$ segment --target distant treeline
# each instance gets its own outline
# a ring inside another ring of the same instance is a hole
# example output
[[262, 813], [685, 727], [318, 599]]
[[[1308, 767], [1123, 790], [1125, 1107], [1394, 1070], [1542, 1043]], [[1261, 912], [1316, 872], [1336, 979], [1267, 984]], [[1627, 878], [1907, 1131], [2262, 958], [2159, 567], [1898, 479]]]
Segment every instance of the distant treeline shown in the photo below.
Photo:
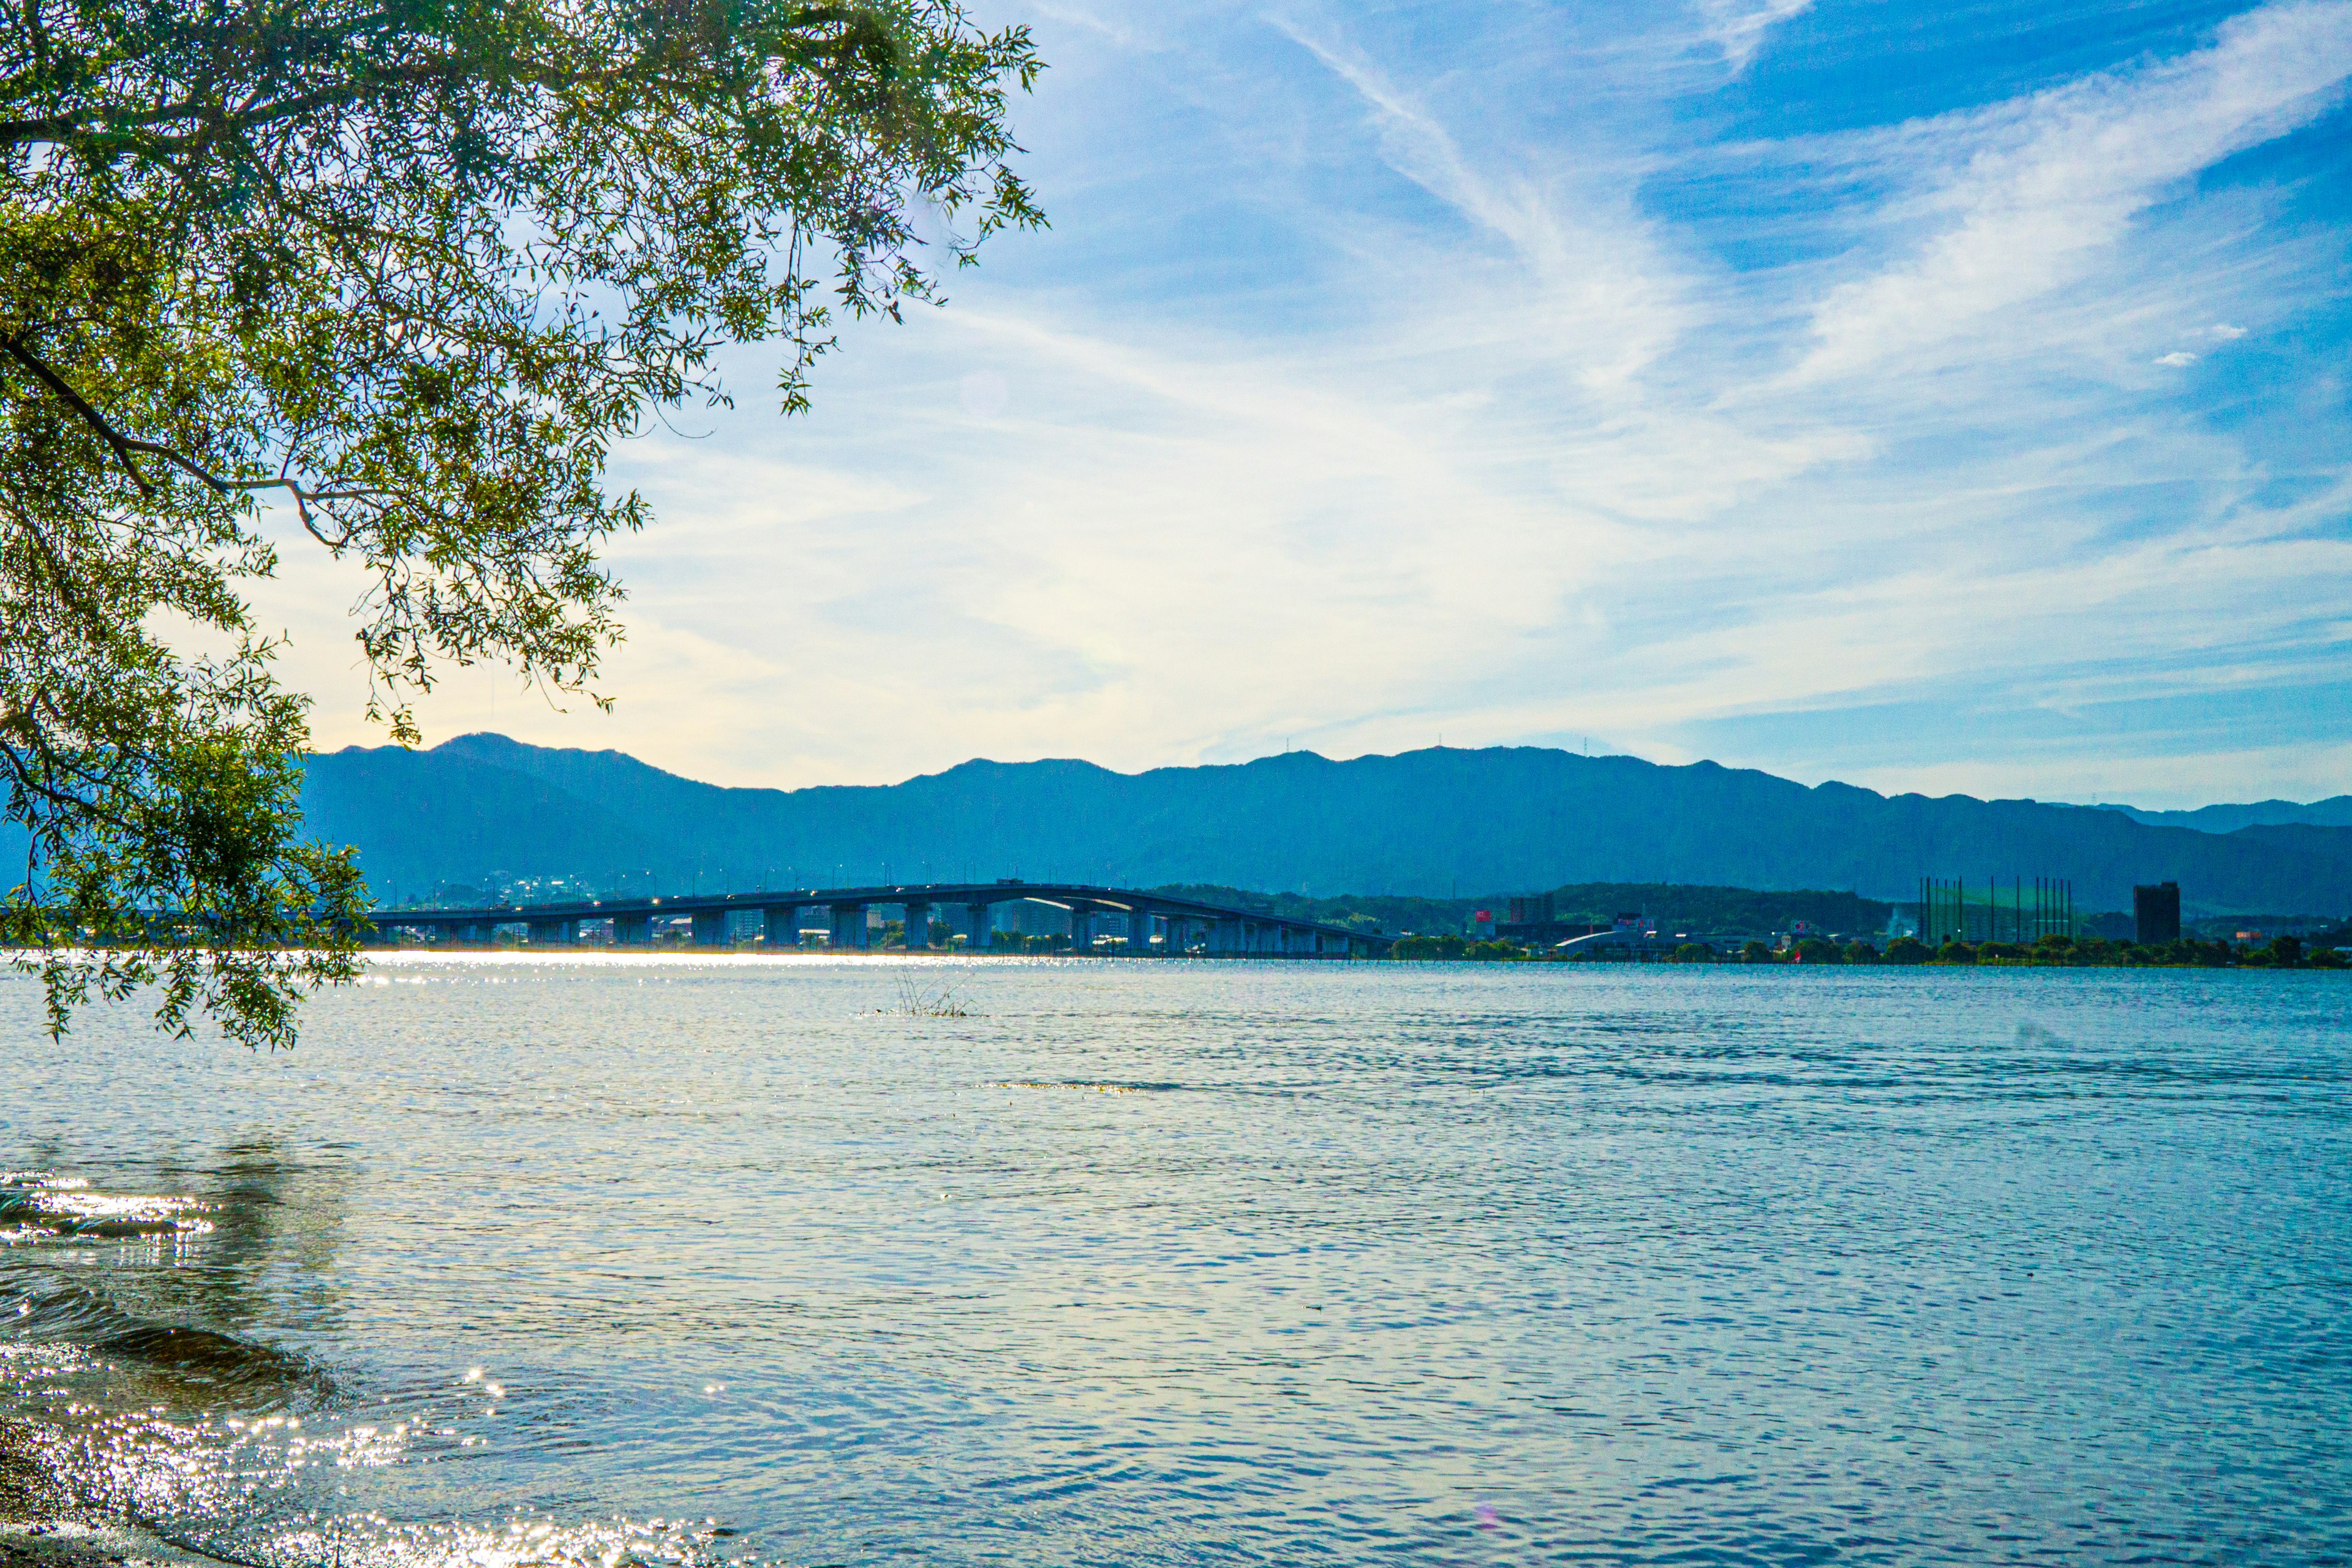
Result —
[[1882, 956], [1865, 947], [1858, 953], [1852, 946], [1841, 952], [1805, 952], [1809, 942], [1800, 942], [1790, 957], [1798, 961], [2031, 966], [2315, 968], [2344, 969], [2347, 959], [2332, 947], [2308, 946], [2294, 935], [2281, 935], [2263, 946], [2237, 947], [2223, 941], [2204, 942], [2190, 938], [2147, 945], [2088, 936], [2080, 939], [2051, 934], [2029, 945], [1989, 941], [1971, 945], [1955, 942], [1933, 950], [1914, 939], [1897, 939]]
[[[1607, 925], [1621, 912], [1643, 913], [1657, 930], [1718, 933], [1786, 931], [1801, 920], [1816, 930], [1853, 934], [1885, 931], [1895, 906], [1847, 891], [1818, 890], [1769, 891], [1731, 887], [1613, 882], [1569, 884], [1550, 889], [1553, 921]], [[1210, 884], [1178, 884], [1152, 889], [1171, 896], [1385, 934], [1462, 932], [1476, 910], [1486, 910], [1498, 921], [1507, 919], [1511, 897], [1542, 896], [1546, 889], [1447, 900], [1355, 894], [1319, 899], [1298, 893], [1264, 893]]]
[[[2241, 948], [2227, 942], [2189, 939], [2145, 946], [2093, 936], [2078, 938], [2053, 934], [2028, 945], [1993, 942], [1969, 944], [1954, 942], [1937, 949], [1908, 936], [1896, 939], [1882, 952], [1874, 943], [1860, 941], [1841, 944], [1811, 935], [1779, 950], [1759, 940], [1749, 940], [1738, 952], [1721, 952], [1703, 942], [1682, 943], [1663, 958], [1672, 963], [1959, 965], [2060, 967], [2150, 967], [2346, 969], [2347, 958], [2333, 947], [2306, 944], [2293, 935], [2281, 935], [2263, 946]], [[1628, 949], [1581, 952], [1569, 958], [1547, 952], [1532, 952], [1508, 941], [1469, 941], [1457, 934], [1412, 936], [1397, 942], [1389, 956], [1404, 961], [1622, 963], [1635, 960]]]

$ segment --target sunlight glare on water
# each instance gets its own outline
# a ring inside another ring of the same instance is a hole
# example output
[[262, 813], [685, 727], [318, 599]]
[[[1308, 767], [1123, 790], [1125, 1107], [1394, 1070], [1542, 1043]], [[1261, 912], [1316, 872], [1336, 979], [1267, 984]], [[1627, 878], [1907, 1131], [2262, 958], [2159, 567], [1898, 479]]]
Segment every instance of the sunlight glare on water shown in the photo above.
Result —
[[154, 1038], [131, 1013], [86, 1015], [62, 1046], [42, 1037], [35, 984], [0, 979], [15, 1078], [0, 1131], [0, 1412], [31, 1419], [79, 1492], [183, 1543], [258, 1564], [1001, 1563], [2306, 1563], [2352, 1555], [2351, 1197], [2345, 1191], [2352, 981], [2329, 973], [1918, 971], [982, 961], [922, 965], [968, 1016], [909, 1016], [892, 960], [394, 956], [313, 1005], [300, 1048], [271, 1058]]

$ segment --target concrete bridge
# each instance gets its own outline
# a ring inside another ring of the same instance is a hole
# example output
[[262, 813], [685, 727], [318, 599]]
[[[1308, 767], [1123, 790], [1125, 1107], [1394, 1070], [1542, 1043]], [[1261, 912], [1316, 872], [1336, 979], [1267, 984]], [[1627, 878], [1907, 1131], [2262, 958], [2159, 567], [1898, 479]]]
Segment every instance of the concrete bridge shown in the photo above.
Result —
[[613, 946], [646, 946], [666, 928], [686, 921], [693, 946], [729, 947], [755, 934], [769, 946], [797, 947], [814, 936], [835, 951], [863, 951], [877, 944], [869, 916], [881, 908], [899, 909], [910, 950], [925, 951], [932, 921], [945, 921], [962, 940], [961, 951], [986, 952], [994, 944], [1001, 912], [1024, 905], [1066, 912], [1069, 951], [1125, 955], [1330, 958], [1381, 956], [1391, 939], [1332, 926], [1129, 889], [1017, 880], [754, 892], [446, 910], [380, 910], [373, 915], [381, 939], [397, 940], [403, 931], [454, 942], [493, 943], [503, 928], [520, 928], [530, 944], [568, 945], [583, 941], [582, 928], [609, 921]]
[[[1662, 960], [1686, 942], [1696, 942], [1721, 953], [1724, 945], [1712, 939], [1655, 935], [1632, 928], [1595, 932], [1553, 944], [1550, 951], [1560, 957], [1624, 953], [1636, 962]], [[1730, 944], [1732, 952], [1738, 949], [1736, 938]]]

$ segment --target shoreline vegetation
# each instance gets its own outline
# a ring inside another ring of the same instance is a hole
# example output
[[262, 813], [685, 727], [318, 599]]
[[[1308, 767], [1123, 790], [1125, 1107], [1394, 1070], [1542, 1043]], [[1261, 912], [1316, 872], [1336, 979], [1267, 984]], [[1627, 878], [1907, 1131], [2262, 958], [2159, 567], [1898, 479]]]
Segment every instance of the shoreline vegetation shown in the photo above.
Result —
[[[1746, 942], [1738, 952], [1724, 954], [1704, 942], [1685, 942], [1654, 961], [1678, 963], [2026, 967], [2231, 968], [2339, 970], [2352, 965], [2352, 960], [2331, 947], [2306, 948], [2296, 936], [2281, 935], [2263, 946], [2239, 948], [2227, 942], [2188, 939], [2153, 945], [2053, 934], [2028, 944], [1988, 941], [1973, 944], [1952, 941], [1935, 948], [1912, 937], [1896, 938], [1883, 950], [1866, 940], [1841, 944], [1821, 937], [1803, 937], [1787, 948], [1774, 948], [1759, 939]], [[1636, 962], [1630, 950], [1580, 953], [1566, 958], [1534, 952], [1505, 940], [1475, 941], [1451, 935], [1401, 938], [1389, 957], [1407, 961], [1614, 963]]]
[[[2190, 938], [2148, 946], [2095, 937], [2046, 936], [2032, 943], [1950, 942], [1937, 948], [1906, 936], [1881, 947], [1873, 942], [1806, 937], [1782, 948], [1754, 938], [1729, 952], [1696, 940], [1642, 952], [1618, 948], [1561, 955], [1505, 939], [1419, 934], [1397, 938], [1390, 952], [1372, 959], [1298, 956], [1298, 962], [1595, 963], [2073, 968], [2214, 968], [2331, 970], [2352, 968], [2352, 958], [2332, 947], [2311, 947], [2289, 934], [2256, 947]], [[1080, 952], [1062, 939], [1033, 938], [997, 944], [978, 954], [947, 943], [912, 951], [898, 943], [834, 949], [822, 942], [776, 947], [754, 939], [720, 945], [699, 945], [682, 940], [622, 946], [599, 942], [540, 947], [524, 942], [368, 943], [362, 950], [366, 954], [461, 954], [780, 957], [951, 957], [1042, 958], [1125, 957], [1118, 946]], [[1189, 959], [1275, 960], [1280, 953], [1191, 953]]]

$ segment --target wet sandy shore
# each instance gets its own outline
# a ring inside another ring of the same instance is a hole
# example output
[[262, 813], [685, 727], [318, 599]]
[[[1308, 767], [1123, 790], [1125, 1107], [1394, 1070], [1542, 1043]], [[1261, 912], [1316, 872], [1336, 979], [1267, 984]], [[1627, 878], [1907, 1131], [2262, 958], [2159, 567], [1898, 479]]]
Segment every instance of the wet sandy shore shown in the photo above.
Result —
[[147, 1564], [175, 1567], [191, 1561], [183, 1554], [143, 1545], [133, 1532], [79, 1508], [53, 1473], [37, 1429], [22, 1422], [0, 1419], [0, 1568], [139, 1568]]

